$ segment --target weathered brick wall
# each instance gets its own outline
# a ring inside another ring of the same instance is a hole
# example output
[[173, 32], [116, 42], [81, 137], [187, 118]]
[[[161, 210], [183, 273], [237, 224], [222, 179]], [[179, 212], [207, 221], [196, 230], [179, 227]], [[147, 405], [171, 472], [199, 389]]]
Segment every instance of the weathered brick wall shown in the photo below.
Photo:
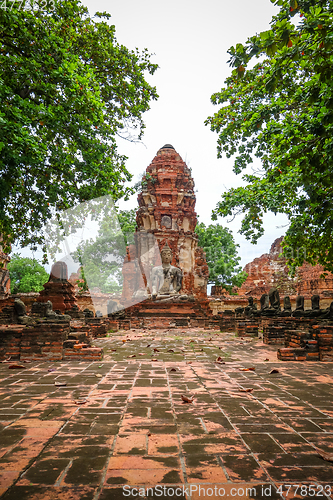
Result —
[[15, 312], [14, 305], [14, 300], [13, 296], [11, 296], [5, 300], [0, 300], [0, 325], [8, 325], [12, 324], [17, 323], [17, 316]]
[[87, 318], [86, 317], [85, 322], [90, 331], [93, 338], [101, 337], [105, 336], [109, 328], [109, 323], [108, 319], [104, 318]]
[[297, 318], [291, 317], [275, 317], [273, 318], [261, 318], [261, 324], [263, 331], [263, 342], [269, 344], [285, 344], [288, 348], [291, 336], [296, 332], [302, 332], [308, 334], [310, 327], [316, 320], [302, 317]]
[[78, 344], [72, 348], [63, 348], [63, 361], [101, 361], [103, 354], [103, 349], [95, 347], [90, 347], [80, 344]]
[[228, 295], [221, 298], [213, 298], [209, 297], [209, 305], [214, 315], [222, 313], [226, 310], [234, 310], [239, 307], [246, 307], [248, 304], [248, 300], [246, 297], [242, 297], [233, 295]]
[[261, 318], [261, 326], [263, 333], [263, 342], [266, 344], [284, 344], [284, 336], [285, 328], [281, 321], [281, 318]]
[[228, 313], [219, 313], [219, 321], [220, 331], [223, 332], [235, 332], [236, 330], [236, 320], [234, 311], [228, 311]]
[[[333, 295], [333, 274], [328, 272], [326, 278], [319, 278], [324, 271], [324, 267], [320, 265], [312, 266], [306, 262], [303, 266], [298, 269], [298, 285], [297, 292], [299, 295], [310, 296], [316, 294], [320, 295], [322, 299], [328, 298], [327, 302], [330, 302], [330, 298], [332, 301]], [[321, 306], [322, 308], [327, 307], [322, 300]]]
[[70, 322], [56, 323], [47, 320], [45, 321], [41, 321], [34, 326], [27, 326], [22, 332], [20, 351], [20, 360], [37, 360], [58, 361], [62, 359], [63, 355], [63, 343], [67, 337], [70, 331]]
[[277, 288], [282, 295], [296, 295], [297, 289], [297, 278], [291, 278], [288, 274], [288, 270], [285, 259], [278, 256], [282, 250], [280, 245], [283, 238], [282, 236], [274, 241], [268, 254], [264, 254], [247, 264], [244, 268], [244, 270], [248, 275], [247, 279], [237, 291], [238, 295], [251, 295], [258, 298], [263, 294], [269, 292], [270, 288], [274, 287]]

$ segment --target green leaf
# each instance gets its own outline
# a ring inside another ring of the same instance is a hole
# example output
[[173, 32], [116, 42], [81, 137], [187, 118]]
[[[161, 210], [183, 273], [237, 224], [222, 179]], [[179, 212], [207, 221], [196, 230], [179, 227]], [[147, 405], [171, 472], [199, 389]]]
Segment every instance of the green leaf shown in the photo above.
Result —
[[116, 200], [127, 195], [130, 191], [126, 184], [132, 178], [126, 167], [126, 158], [117, 151], [117, 138], [124, 130], [124, 124], [133, 130], [133, 136], [140, 140], [144, 130], [143, 113], [149, 109], [151, 100], [157, 99], [156, 89], [148, 83], [147, 77], [153, 74], [157, 68], [147, 50], [133, 51], [117, 42], [114, 27], [105, 23], [111, 15], [97, 12], [97, 19], [90, 17], [87, 8], [77, 0], [66, 0], [66, 2], [49, 2], [44, 10], [29, 11], [0, 9], [1, 42], [0, 109], [1, 142], [0, 169], [1, 174], [0, 229], [6, 247], [13, 240], [23, 246], [43, 243], [42, 228], [51, 215], [81, 202], [109, 194]]
[[[310, 263], [319, 263], [328, 271], [333, 271], [333, 198], [332, 175], [333, 154], [332, 139], [333, 118], [332, 55], [327, 46], [333, 34], [333, 20], [330, 2], [318, 2], [311, 0], [304, 2], [282, 0], [276, 3], [281, 8], [270, 24], [270, 29], [250, 37], [244, 45], [248, 57], [247, 70], [243, 78], [237, 78], [238, 70], [233, 70], [221, 91], [214, 94], [214, 102], [220, 109], [205, 122], [218, 136], [218, 156], [234, 157], [234, 173], [239, 174], [251, 164], [255, 158], [261, 162], [261, 171], [255, 175], [243, 175], [245, 186], [224, 192], [213, 214], [213, 218], [242, 214], [241, 233], [255, 244], [264, 232], [261, 215], [266, 212], [285, 213], [289, 220], [284, 241], [292, 252], [288, 263], [293, 267], [300, 265], [305, 258]], [[296, 26], [291, 22], [291, 18], [300, 6], [307, 17]], [[253, 57], [260, 58], [260, 63], [250, 65]], [[235, 68], [239, 67], [234, 56], [232, 63]]]

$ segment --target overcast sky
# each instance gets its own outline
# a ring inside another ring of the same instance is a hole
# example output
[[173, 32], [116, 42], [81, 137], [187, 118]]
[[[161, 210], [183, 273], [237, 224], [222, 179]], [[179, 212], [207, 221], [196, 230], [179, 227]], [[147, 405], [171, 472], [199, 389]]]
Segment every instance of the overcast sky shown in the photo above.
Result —
[[[149, 82], [156, 86], [159, 98], [144, 115], [146, 127], [142, 144], [135, 144], [119, 139], [119, 150], [128, 157], [128, 169], [134, 176], [134, 181], [138, 181], [160, 147], [167, 143], [171, 143], [192, 170], [197, 197], [196, 210], [200, 220], [206, 224], [211, 224], [211, 213], [224, 190], [243, 184], [240, 176], [236, 176], [232, 171], [232, 159], [216, 159], [217, 134], [204, 125], [205, 119], [219, 109], [210, 103], [210, 95], [220, 90], [226, 77], [230, 75], [228, 48], [263, 30], [269, 29], [269, 22], [278, 9], [268, 0], [208, 0], [204, 2], [195, 0], [171, 0], [164, 2], [157, 0], [83, 0], [92, 15], [97, 11], [108, 11], [112, 16], [110, 22], [115, 25], [117, 41], [129, 48], [147, 49], [153, 54], [152, 61], [160, 66], [153, 76], [148, 75]], [[219, 218], [218, 222], [232, 230], [238, 244], [243, 265], [264, 253], [268, 252], [273, 241], [284, 233], [287, 221], [284, 216], [275, 217], [272, 213], [264, 218], [266, 233], [254, 246], [238, 233], [241, 217], [228, 223], [226, 218]], [[136, 196], [131, 201], [119, 204], [122, 209], [137, 207]]]
[[[244, 41], [257, 32], [269, 29], [269, 22], [278, 9], [268, 0], [208, 0], [204, 2], [195, 0], [169, 0], [165, 2], [157, 0], [83, 0], [92, 17], [96, 11], [108, 11], [111, 15], [110, 23], [115, 25], [117, 41], [129, 48], [148, 49], [152, 55], [152, 61], [160, 66], [154, 75], [147, 75], [148, 81], [157, 88], [159, 99], [152, 102], [150, 110], [143, 115], [146, 127], [142, 143], [132, 143], [119, 138], [119, 152], [128, 156], [127, 168], [134, 175], [133, 184], [138, 181], [160, 148], [167, 143], [172, 144], [192, 171], [197, 196], [196, 209], [199, 219], [207, 225], [211, 223], [211, 213], [225, 190], [242, 184], [241, 176], [236, 176], [232, 170], [233, 160], [228, 158], [217, 159], [217, 135], [203, 124], [206, 119], [219, 109], [210, 102], [211, 95], [221, 89], [224, 81], [230, 74], [228, 47]], [[274, 240], [286, 231], [287, 217], [270, 214], [264, 217], [265, 234], [255, 246], [238, 233], [241, 216], [232, 221], [220, 217], [218, 222], [232, 230], [236, 241], [240, 246], [239, 251], [242, 266], [269, 250]], [[122, 210], [137, 207], [137, 196], [128, 201], [119, 203]], [[35, 258], [41, 258], [40, 254], [36, 253]], [[21, 252], [27, 256], [28, 250]]]

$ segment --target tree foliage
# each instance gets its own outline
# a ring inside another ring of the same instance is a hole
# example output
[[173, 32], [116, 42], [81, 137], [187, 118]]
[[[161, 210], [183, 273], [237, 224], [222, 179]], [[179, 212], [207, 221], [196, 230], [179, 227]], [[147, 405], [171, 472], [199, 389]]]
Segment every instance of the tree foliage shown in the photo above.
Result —
[[203, 248], [206, 254], [206, 259], [209, 270], [209, 278], [208, 282], [217, 285], [223, 286], [226, 290], [231, 291], [234, 286], [239, 287], [245, 281], [247, 274], [243, 272], [239, 264], [240, 258], [237, 254], [237, 247], [240, 247], [235, 243], [232, 232], [218, 224], [206, 226], [203, 222], [196, 225], [195, 231], [198, 236], [198, 245]]
[[124, 236], [126, 245], [134, 244], [134, 234], [137, 228], [136, 217], [137, 207], [136, 209], [126, 210], [119, 210], [118, 214], [118, 218], [121, 229]]
[[[244, 45], [240, 43], [229, 49], [232, 72], [221, 91], [212, 96], [212, 102], [219, 106], [219, 110], [205, 122], [218, 134], [218, 157], [225, 153], [228, 158], [235, 155], [234, 172], [238, 174], [251, 164], [254, 156], [261, 160], [261, 172], [245, 173], [243, 177], [249, 184], [224, 193], [214, 212], [215, 219], [218, 215], [227, 216], [243, 213], [241, 232], [254, 243], [263, 234], [262, 217], [265, 212], [286, 213], [290, 222], [284, 241], [284, 250], [289, 259], [289, 264], [301, 265], [305, 257], [310, 264], [320, 263], [328, 270], [333, 270], [333, 185], [332, 181], [333, 147], [333, 0], [270, 0], [281, 9], [273, 18], [269, 29], [248, 39]], [[253, 65], [255, 57], [260, 60]]]
[[116, 41], [114, 26], [107, 24], [111, 14], [95, 13], [95, 19], [90, 17], [86, 8], [77, 0], [50, 0], [39, 10], [22, 10], [30, 4], [14, 4], [4, 1], [0, 12], [0, 230], [7, 244], [15, 240], [23, 246], [29, 244], [33, 246], [42, 242], [40, 230], [45, 221], [54, 213], [68, 208], [79, 202], [109, 194], [116, 200], [127, 193], [124, 183], [132, 177], [124, 166], [126, 158], [117, 152], [116, 135], [127, 135], [132, 128], [136, 128], [139, 139], [144, 129], [142, 114], [149, 109], [150, 100], [157, 98], [156, 90], [146, 80], [146, 74], [153, 74], [157, 66], [151, 63], [151, 58], [147, 51], [130, 50]]
[[76, 261], [80, 262], [81, 266], [81, 275], [78, 284], [80, 288], [84, 291], [90, 288], [98, 287], [104, 293], [121, 292], [123, 283], [122, 270], [123, 264], [126, 257], [126, 246], [134, 243], [134, 234], [136, 227], [136, 209], [131, 210], [119, 210], [117, 216], [113, 218], [107, 217], [102, 220], [99, 226], [99, 230], [96, 238], [85, 241], [80, 244], [73, 256]]
[[19, 254], [13, 254], [10, 263], [7, 265], [10, 273], [11, 287], [11, 294], [20, 293], [38, 292], [43, 289], [43, 285], [48, 281], [49, 275], [41, 264], [35, 259], [20, 256]]

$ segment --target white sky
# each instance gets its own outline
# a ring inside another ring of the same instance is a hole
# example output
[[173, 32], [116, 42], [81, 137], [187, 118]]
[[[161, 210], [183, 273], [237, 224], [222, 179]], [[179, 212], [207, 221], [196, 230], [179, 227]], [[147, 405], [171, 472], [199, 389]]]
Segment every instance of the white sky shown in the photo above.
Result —
[[[92, 15], [97, 11], [107, 11], [112, 15], [110, 23], [115, 25], [117, 41], [129, 48], [147, 49], [153, 54], [152, 61], [160, 66], [153, 76], [147, 75], [148, 81], [157, 88], [159, 99], [151, 103], [151, 109], [143, 115], [146, 127], [142, 142], [136, 144], [119, 139], [119, 151], [128, 157], [127, 168], [134, 175], [133, 183], [137, 182], [160, 148], [167, 143], [171, 143], [192, 170], [197, 198], [196, 210], [200, 220], [206, 224], [211, 224], [211, 213], [225, 190], [242, 184], [241, 176], [236, 176], [232, 171], [233, 160], [228, 158], [217, 159], [217, 135], [204, 125], [205, 119], [219, 109], [210, 103], [210, 95], [220, 90], [226, 77], [230, 75], [228, 48], [263, 30], [268, 30], [272, 15], [278, 11], [269, 0], [207, 0], [203, 3], [196, 0], [170, 0], [163, 2], [156, 0], [83, 0]], [[239, 252], [242, 266], [264, 253], [268, 252], [273, 241], [285, 232], [286, 216], [269, 214], [264, 217], [265, 234], [259, 241], [257, 245], [253, 245], [238, 233], [241, 216], [230, 222], [224, 218], [219, 218], [218, 222], [232, 230], [236, 241], [240, 245]], [[122, 210], [137, 207], [136, 195], [129, 202], [119, 202]]]
[[[261, 31], [269, 29], [269, 22], [278, 9], [268, 0], [208, 0], [204, 2], [196, 0], [171, 0], [164, 2], [157, 0], [83, 0], [92, 15], [97, 11], [107, 11], [112, 15], [110, 22], [115, 25], [117, 41], [129, 48], [147, 49], [154, 55], [152, 61], [160, 66], [153, 76], [148, 75], [148, 81], [157, 88], [159, 99], [151, 103], [151, 109], [143, 115], [146, 127], [141, 145], [119, 140], [119, 151], [129, 157], [127, 165], [136, 183], [154, 157], [158, 149], [167, 143], [171, 143], [192, 170], [197, 198], [196, 210], [200, 220], [206, 224], [211, 224], [211, 213], [224, 190], [242, 184], [241, 176], [236, 176], [232, 171], [232, 159], [217, 159], [217, 135], [204, 125], [205, 119], [219, 109], [210, 103], [210, 95], [220, 90], [226, 77], [230, 75], [228, 48]], [[236, 241], [240, 245], [239, 252], [243, 265], [264, 253], [268, 252], [273, 241], [285, 232], [286, 217], [271, 214], [264, 217], [266, 233], [255, 246], [238, 233], [241, 217], [229, 223], [226, 218], [219, 218], [218, 222], [232, 230]], [[136, 195], [130, 202], [120, 203], [122, 209], [137, 207]]]

